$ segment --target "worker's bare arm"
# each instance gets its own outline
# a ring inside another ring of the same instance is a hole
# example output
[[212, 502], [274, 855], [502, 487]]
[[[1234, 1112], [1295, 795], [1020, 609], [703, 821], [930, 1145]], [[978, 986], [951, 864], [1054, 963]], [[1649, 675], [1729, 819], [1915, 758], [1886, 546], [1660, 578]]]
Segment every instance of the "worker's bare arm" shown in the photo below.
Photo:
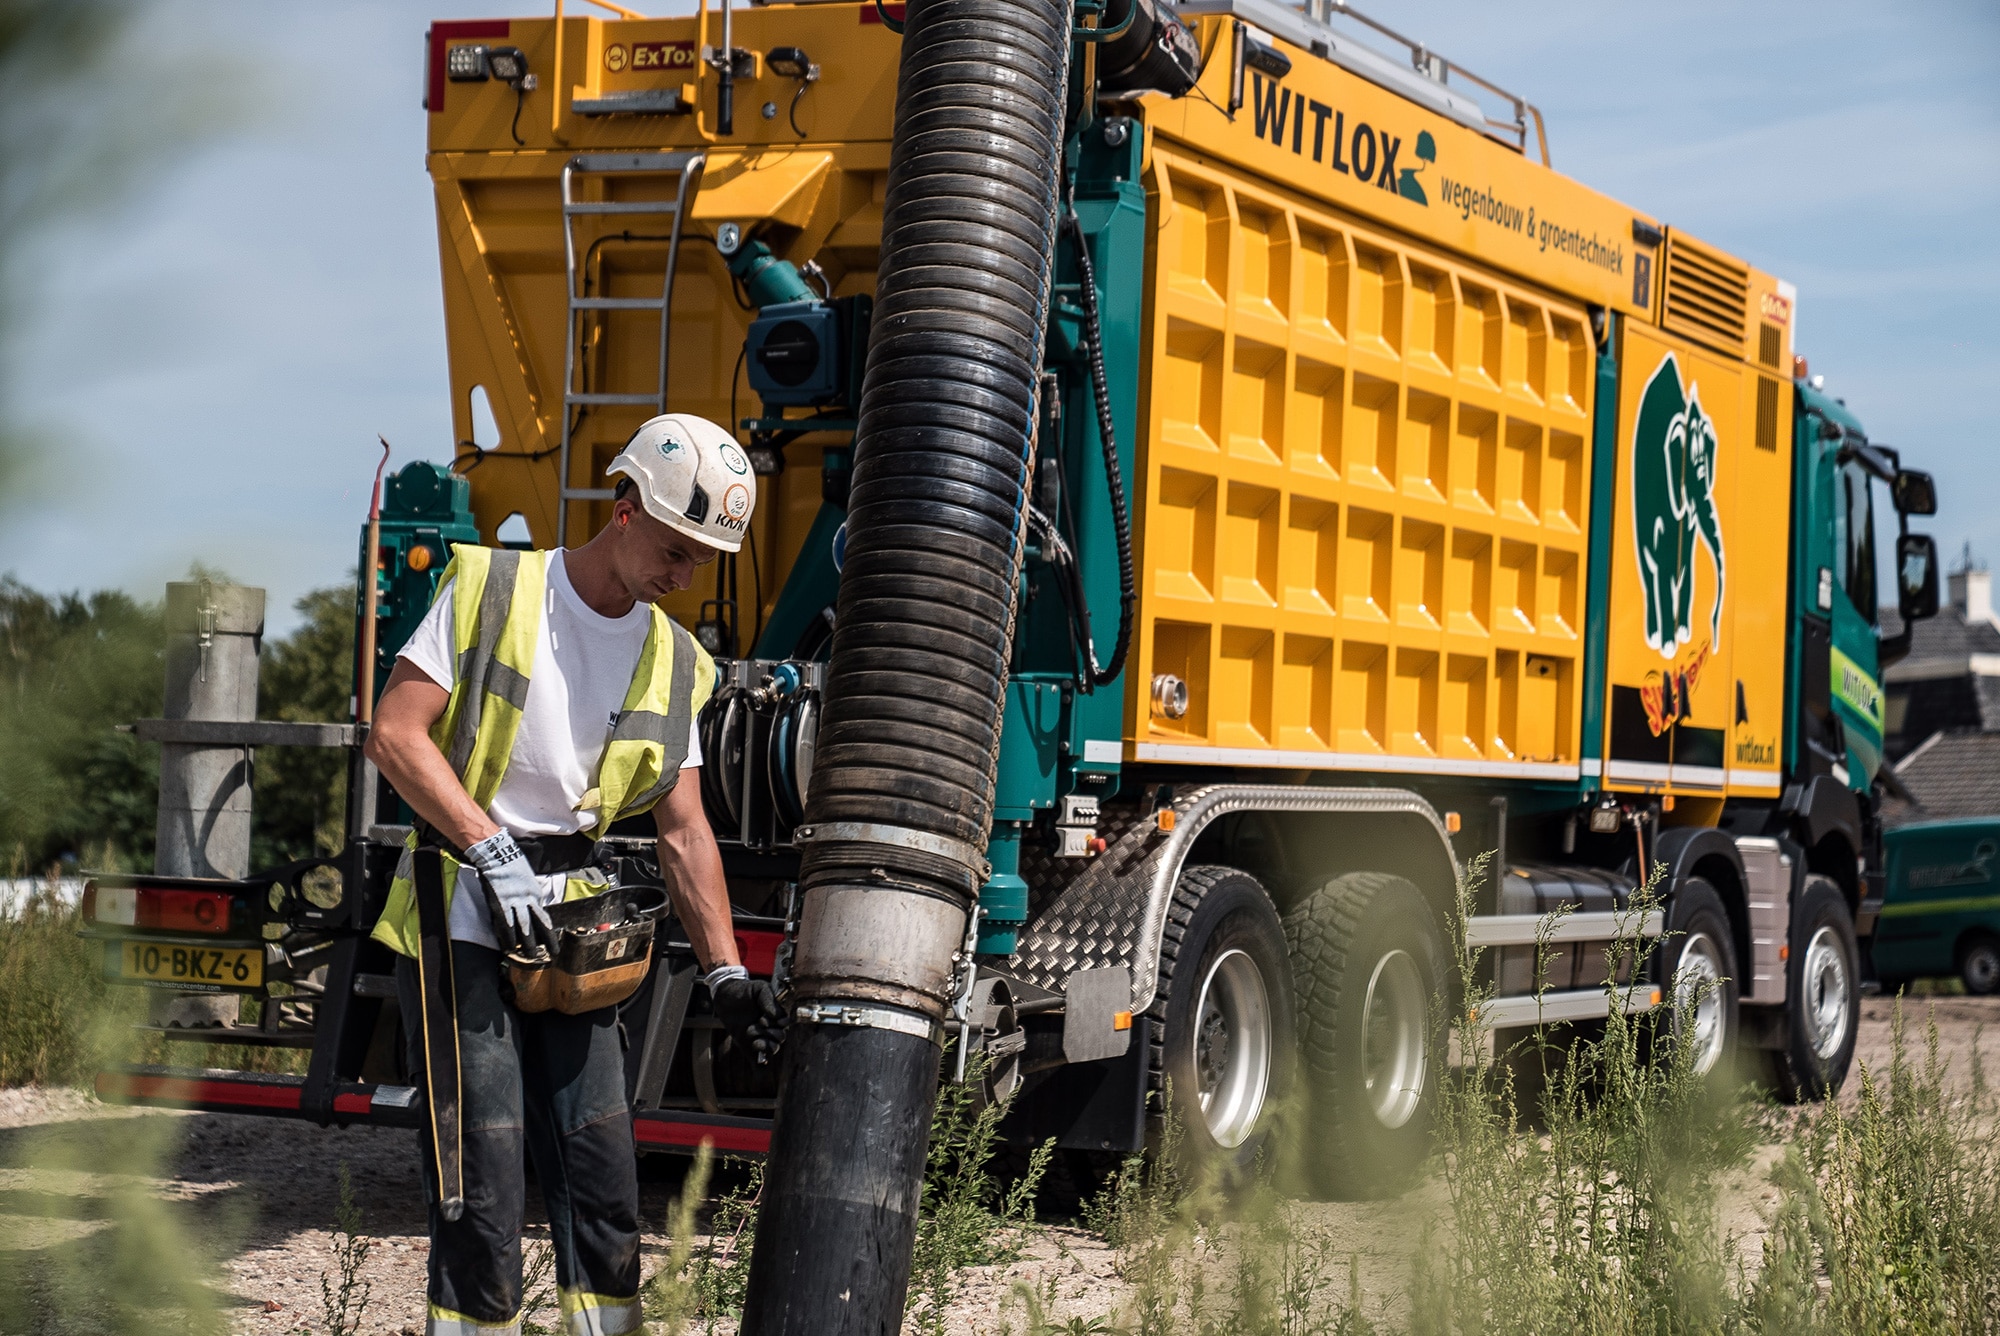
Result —
[[399, 658], [377, 707], [364, 751], [402, 798], [421, 816], [458, 847], [463, 849], [498, 832], [499, 827], [471, 798], [430, 736], [430, 729], [443, 714], [449, 699], [448, 691], [405, 660]]
[[698, 768], [684, 770], [677, 786], [654, 808], [660, 867], [677, 915], [693, 946], [701, 968], [707, 972], [721, 965], [740, 963], [732, 928], [731, 911], [720, 854], [701, 802]]

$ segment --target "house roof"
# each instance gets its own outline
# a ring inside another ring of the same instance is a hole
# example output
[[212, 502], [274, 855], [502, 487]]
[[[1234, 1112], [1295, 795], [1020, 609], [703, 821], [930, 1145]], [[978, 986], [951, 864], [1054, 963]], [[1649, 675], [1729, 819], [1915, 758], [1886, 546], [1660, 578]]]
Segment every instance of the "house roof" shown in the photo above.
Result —
[[1896, 826], [1922, 821], [2000, 815], [2000, 732], [1967, 731], [1938, 732], [1895, 766], [1895, 775], [1917, 800], [1915, 805], [1893, 797], [1886, 799], [1881, 813], [1885, 825]]
[[[1942, 607], [1936, 616], [1916, 623], [1909, 655], [1886, 670], [1885, 679], [1892, 682], [1969, 674], [2000, 675], [2000, 628], [1985, 620], [1968, 621], [1962, 609], [1952, 606]], [[1879, 620], [1885, 638], [1900, 632], [1902, 621], [1895, 608], [1880, 609]]]

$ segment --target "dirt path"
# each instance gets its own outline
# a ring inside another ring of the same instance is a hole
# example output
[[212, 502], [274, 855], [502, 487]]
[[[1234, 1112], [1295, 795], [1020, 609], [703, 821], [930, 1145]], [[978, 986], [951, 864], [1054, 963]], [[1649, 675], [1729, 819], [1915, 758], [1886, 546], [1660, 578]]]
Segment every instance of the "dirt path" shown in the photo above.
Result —
[[[371, 1249], [361, 1276], [372, 1287], [361, 1332], [395, 1335], [422, 1329], [426, 1253], [423, 1191], [412, 1133], [373, 1129], [326, 1129], [272, 1119], [107, 1108], [72, 1090], [0, 1090], [0, 1283], [27, 1270], [45, 1281], [0, 1298], [0, 1330], [71, 1333], [120, 1327], [74, 1294], [114, 1280], [103, 1273], [109, 1230], [148, 1227], [131, 1216], [133, 1201], [179, 1202], [178, 1225], [155, 1213], [148, 1249], [187, 1275], [208, 1271], [237, 1336], [323, 1331], [320, 1277], [339, 1275], [332, 1245], [338, 1200], [337, 1167], [347, 1165]], [[1051, 1318], [1092, 1317], [1112, 1310], [1122, 1295], [1112, 1251], [1084, 1231], [1052, 1227], [1031, 1240], [1019, 1263], [970, 1269], [946, 1325], [953, 1331], [998, 1332], [1005, 1317], [1021, 1332], [1018, 1310], [1002, 1314], [1017, 1283], [1046, 1295]], [[1413, 1201], [1313, 1205], [1302, 1208], [1313, 1225], [1328, 1231], [1338, 1255], [1359, 1255], [1366, 1308], [1379, 1316], [1399, 1293], [1424, 1214], [1421, 1191]], [[1975, 1034], [1989, 1073], [2000, 1071], [2000, 999], [1942, 998], [1906, 1001], [1908, 1041], [1920, 1054], [1926, 1018], [1934, 1006], [1942, 1050], [1959, 1080], [1967, 1079]], [[1751, 1246], [1774, 1196], [1765, 1178], [1775, 1147], [1733, 1182], [1727, 1225]], [[664, 1244], [664, 1223], [678, 1185], [674, 1163], [650, 1162], [641, 1197], [651, 1271]], [[1874, 1071], [1887, 1072], [1893, 1003], [1873, 997], [1864, 1003], [1858, 1055]], [[533, 1212], [530, 1249], [547, 1237], [538, 1212]]]

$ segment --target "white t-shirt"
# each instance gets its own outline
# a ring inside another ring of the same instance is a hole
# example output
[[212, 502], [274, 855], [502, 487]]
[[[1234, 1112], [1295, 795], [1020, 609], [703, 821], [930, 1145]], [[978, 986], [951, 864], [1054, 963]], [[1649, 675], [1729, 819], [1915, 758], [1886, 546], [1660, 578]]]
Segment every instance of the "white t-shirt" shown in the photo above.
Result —
[[[496, 823], [518, 837], [574, 834], [582, 828], [577, 806], [595, 782], [598, 765], [628, 691], [651, 624], [650, 608], [640, 603], [620, 618], [606, 618], [586, 605], [568, 578], [562, 550], [550, 555], [543, 617], [520, 726], [502, 781], [487, 812]], [[447, 691], [456, 683], [450, 582], [398, 655]], [[483, 894], [468, 870], [462, 870], [449, 910], [452, 939], [495, 947]], [[555, 874], [541, 879], [548, 904], [560, 901], [565, 878]], [[691, 729], [685, 769], [701, 765], [698, 733]]]

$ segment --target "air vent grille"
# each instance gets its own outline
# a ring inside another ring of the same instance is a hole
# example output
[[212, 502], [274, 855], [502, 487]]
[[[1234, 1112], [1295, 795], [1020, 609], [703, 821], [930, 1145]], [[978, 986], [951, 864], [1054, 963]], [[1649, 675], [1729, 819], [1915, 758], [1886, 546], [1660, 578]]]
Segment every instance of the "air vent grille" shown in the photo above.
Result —
[[1782, 339], [1782, 332], [1777, 326], [1767, 323], [1760, 326], [1759, 345], [1759, 359], [1765, 366], [1776, 369], [1780, 366]]
[[1747, 319], [1749, 276], [1743, 265], [1677, 236], [1670, 239], [1666, 271], [1664, 327], [1741, 357], [1743, 350]]
[[1758, 449], [1775, 452], [1777, 448], [1779, 403], [1779, 383], [1772, 378], [1759, 376], [1757, 386], [1755, 434], [1755, 444]]

